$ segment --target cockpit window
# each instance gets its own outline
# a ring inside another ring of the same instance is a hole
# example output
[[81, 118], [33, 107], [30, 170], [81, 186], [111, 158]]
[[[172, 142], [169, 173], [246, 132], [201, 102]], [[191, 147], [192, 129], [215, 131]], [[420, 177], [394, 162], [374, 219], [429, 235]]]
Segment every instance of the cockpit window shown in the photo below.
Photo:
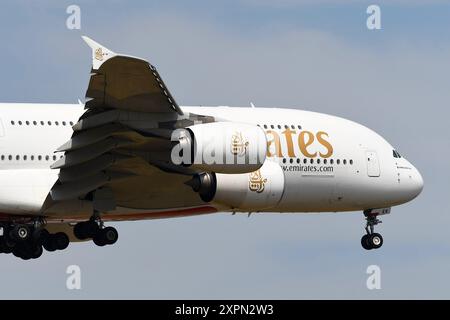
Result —
[[393, 150], [393, 157], [396, 158], [401, 158], [401, 155], [395, 150]]

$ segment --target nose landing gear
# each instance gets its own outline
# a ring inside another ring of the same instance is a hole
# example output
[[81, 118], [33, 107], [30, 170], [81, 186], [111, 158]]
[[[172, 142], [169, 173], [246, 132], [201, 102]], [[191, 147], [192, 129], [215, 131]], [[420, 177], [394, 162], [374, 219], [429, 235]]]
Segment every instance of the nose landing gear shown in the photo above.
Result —
[[376, 249], [380, 248], [383, 244], [383, 238], [380, 233], [375, 233], [374, 230], [374, 226], [380, 223], [382, 223], [382, 221], [378, 219], [376, 214], [366, 213], [365, 211], [366, 223], [366, 228], [365, 226], [366, 233], [361, 239], [361, 244], [363, 248], [367, 250]]

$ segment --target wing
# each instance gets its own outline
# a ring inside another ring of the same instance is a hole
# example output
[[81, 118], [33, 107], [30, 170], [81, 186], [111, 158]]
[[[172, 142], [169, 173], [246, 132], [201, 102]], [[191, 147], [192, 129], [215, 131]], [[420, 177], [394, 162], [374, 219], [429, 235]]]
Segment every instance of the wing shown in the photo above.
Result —
[[[55, 202], [78, 199], [93, 201], [94, 210], [107, 211], [120, 207], [143, 209], [190, 206], [201, 204], [197, 196], [190, 187], [184, 184], [195, 172], [182, 166], [174, 166], [169, 158], [174, 142], [170, 140], [173, 130], [199, 123], [214, 122], [214, 117], [183, 113], [167, 89], [156, 70], [151, 64], [141, 59], [116, 54], [87, 37], [83, 38], [93, 50], [93, 62], [92, 73], [86, 96], [91, 99], [85, 105], [85, 112], [73, 127], [74, 132], [71, 139], [58, 148], [57, 152], [63, 152], [64, 156], [52, 165], [52, 169], [59, 169], [59, 178], [46, 201], [45, 208], [52, 206]], [[177, 190], [177, 198], [170, 195]]]
[[92, 60], [93, 66], [92, 73], [86, 95], [90, 100], [86, 104], [86, 108], [101, 108], [108, 107], [116, 109], [121, 109], [133, 111], [152, 112], [175, 112], [179, 114], [183, 114], [181, 110], [165, 85], [155, 67], [145, 60], [134, 57], [117, 54], [108, 49], [87, 37], [82, 37], [92, 50]]

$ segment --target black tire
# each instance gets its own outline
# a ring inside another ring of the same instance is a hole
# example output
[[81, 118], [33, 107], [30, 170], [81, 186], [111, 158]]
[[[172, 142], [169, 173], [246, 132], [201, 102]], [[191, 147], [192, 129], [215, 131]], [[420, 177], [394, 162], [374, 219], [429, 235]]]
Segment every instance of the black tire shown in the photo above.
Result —
[[370, 236], [370, 235], [367, 234], [365, 235], [361, 238], [361, 243], [362, 247], [366, 250], [371, 250], [372, 248], [372, 246], [369, 240]]
[[43, 253], [43, 249], [42, 245], [34, 245], [30, 248], [31, 253], [31, 257], [32, 259], [36, 259], [40, 257]]
[[84, 227], [84, 231], [87, 238], [94, 238], [101, 230], [98, 224], [94, 221], [86, 221]]
[[13, 252], [12, 251], [14, 246], [9, 246], [14, 243], [8, 241], [7, 237], [3, 236], [2, 236], [0, 241], [0, 245], [2, 253], [8, 254]]
[[19, 258], [23, 258], [22, 259], [26, 256], [25, 252], [24, 248], [25, 249], [23, 245], [16, 245], [12, 250], [13, 255]]
[[381, 247], [383, 244], [383, 237], [378, 233], [374, 233], [370, 235], [369, 242], [373, 249], [377, 249]]
[[102, 236], [103, 240], [107, 245], [111, 245], [117, 242], [118, 238], [118, 234], [117, 230], [113, 227], [107, 227], [102, 230], [101, 231]]
[[85, 232], [85, 228], [86, 222], [79, 222], [74, 226], [73, 230], [75, 237], [79, 239], [80, 240], [84, 240], [87, 238], [88, 238]]
[[59, 232], [53, 235], [52, 234], [53, 240], [53, 241], [55, 244], [56, 249], [61, 250], [63, 250], [67, 248], [70, 242], [69, 238], [66, 233], [60, 232]]
[[104, 238], [103, 233], [104, 232], [100, 232], [102, 231], [98, 232], [96, 236], [94, 236], [93, 240], [94, 244], [100, 247], [105, 246], [107, 244]]
[[47, 229], [41, 228], [37, 229], [35, 229], [32, 234], [32, 239], [34, 243], [42, 245], [45, 240], [50, 234]]
[[56, 244], [54, 240], [53, 235], [49, 235], [44, 241], [43, 244], [43, 248], [48, 251], [51, 252], [57, 251], [56, 250]]

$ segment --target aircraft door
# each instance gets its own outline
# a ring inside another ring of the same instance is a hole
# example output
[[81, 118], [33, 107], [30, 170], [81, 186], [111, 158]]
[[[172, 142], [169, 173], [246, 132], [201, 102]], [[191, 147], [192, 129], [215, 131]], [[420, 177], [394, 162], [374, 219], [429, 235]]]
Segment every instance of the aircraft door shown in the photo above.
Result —
[[374, 151], [368, 151], [366, 152], [367, 166], [367, 173], [369, 177], [379, 177], [380, 175], [380, 167], [378, 157], [376, 152]]

